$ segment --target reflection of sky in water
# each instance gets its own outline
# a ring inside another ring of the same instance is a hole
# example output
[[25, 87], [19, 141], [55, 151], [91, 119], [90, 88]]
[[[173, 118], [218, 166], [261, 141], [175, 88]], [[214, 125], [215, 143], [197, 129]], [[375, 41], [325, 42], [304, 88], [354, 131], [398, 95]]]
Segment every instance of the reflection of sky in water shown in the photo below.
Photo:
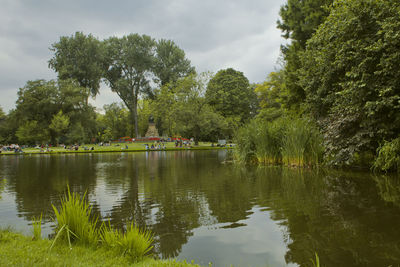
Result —
[[25, 228], [27, 223], [23, 217], [17, 215], [15, 211], [17, 210], [16, 205], [15, 198], [14, 194], [9, 193], [7, 192], [3, 192], [1, 196], [0, 203], [1, 207], [0, 212], [0, 222], [2, 227], [6, 226], [10, 226], [17, 231], [21, 231], [26, 234], [29, 234], [29, 230]]
[[[298, 266], [293, 264], [288, 265], [284, 262], [284, 258], [286, 251], [286, 246], [283, 240], [283, 235], [281, 227], [278, 222], [271, 220], [269, 211], [263, 211], [258, 207], [254, 207], [251, 211], [252, 213], [247, 219], [239, 221], [234, 224], [218, 224], [206, 227], [202, 226], [193, 230], [193, 234], [188, 243], [184, 245], [178, 259], [192, 259], [198, 264], [207, 266], [210, 261], [215, 266], [228, 266], [232, 264], [236, 266]], [[252, 259], [250, 264], [243, 259]]]

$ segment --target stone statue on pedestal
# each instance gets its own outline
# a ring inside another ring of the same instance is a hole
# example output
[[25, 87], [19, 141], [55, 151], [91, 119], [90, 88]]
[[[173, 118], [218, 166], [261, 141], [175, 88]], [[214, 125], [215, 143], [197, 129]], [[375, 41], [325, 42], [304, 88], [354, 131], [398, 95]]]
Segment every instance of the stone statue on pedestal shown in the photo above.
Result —
[[154, 122], [154, 120], [153, 116], [150, 116], [149, 119], [149, 124], [148, 129], [145, 135], [145, 137], [159, 137], [159, 135], [158, 131]]

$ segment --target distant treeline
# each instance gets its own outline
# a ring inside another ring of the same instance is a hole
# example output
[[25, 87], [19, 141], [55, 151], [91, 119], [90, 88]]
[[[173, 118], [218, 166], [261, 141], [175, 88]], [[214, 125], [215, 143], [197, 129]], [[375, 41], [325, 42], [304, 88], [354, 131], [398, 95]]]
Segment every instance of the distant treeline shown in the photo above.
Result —
[[[221, 70], [214, 75], [210, 73], [197, 73], [183, 51], [171, 40], [155, 40], [147, 35], [131, 34], [120, 38], [114, 37], [101, 41], [93, 36], [78, 32], [68, 37], [64, 36], [50, 47], [54, 54], [49, 61], [49, 67], [57, 72], [59, 79], [50, 81], [40, 80], [28, 81], [25, 86], [19, 89], [15, 108], [6, 115], [0, 108], [0, 144], [15, 143], [34, 145], [46, 143], [59, 144], [87, 143], [113, 140], [126, 136], [135, 137], [144, 136], [148, 127], [149, 118], [155, 122], [160, 135], [193, 138], [197, 141], [214, 141], [232, 138], [235, 130], [257, 114], [258, 102], [254, 89], [242, 72], [230, 68]], [[88, 101], [90, 97], [97, 97], [101, 83], [103, 83], [119, 96], [122, 102], [105, 105], [102, 112], [96, 110]]]

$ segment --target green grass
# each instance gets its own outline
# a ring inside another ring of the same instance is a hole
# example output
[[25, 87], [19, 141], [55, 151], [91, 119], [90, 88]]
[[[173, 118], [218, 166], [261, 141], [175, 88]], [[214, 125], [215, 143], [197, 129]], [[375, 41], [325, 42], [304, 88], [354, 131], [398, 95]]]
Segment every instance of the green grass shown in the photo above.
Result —
[[[105, 146], [93, 145], [89, 144], [80, 146], [78, 151], [74, 150], [65, 149], [62, 147], [51, 147], [49, 152], [40, 152], [40, 149], [33, 148], [29, 148], [23, 149], [24, 153], [22, 154], [45, 154], [84, 153], [92, 153], [115, 152], [137, 152], [146, 151], [145, 144], [149, 144], [150, 147], [155, 142], [137, 142], [133, 143], [115, 143], [110, 146]], [[220, 149], [224, 149], [214, 146], [212, 148], [211, 143], [205, 142], [200, 142], [198, 146], [192, 146], [191, 148], [183, 147], [182, 148], [178, 147], [176, 148], [174, 142], [167, 142], [165, 151], [188, 150], [199, 150]], [[9, 151], [2, 151], [0, 155], [15, 155], [15, 152]], [[90, 149], [88, 150], [84, 150], [85, 146]], [[128, 148], [126, 149], [125, 145], [128, 145]], [[94, 150], [90, 150], [92, 147], [94, 147]]]
[[0, 230], [0, 266], [35, 266], [42, 267], [75, 266], [79, 267], [88, 266], [114, 266], [118, 267], [123, 266], [176, 266], [180, 267], [193, 266], [199, 266], [192, 264], [181, 262], [164, 260], [146, 259], [140, 262], [133, 263], [128, 257], [122, 257], [116, 252], [105, 247], [90, 247], [82, 245], [74, 245], [71, 250], [68, 245], [59, 244], [50, 251], [51, 241], [46, 239], [38, 240], [32, 240], [32, 238], [7, 230]]
[[42, 226], [41, 228], [42, 220], [42, 213], [39, 218], [33, 218], [32, 227], [33, 238], [36, 240], [41, 240], [42, 238]]

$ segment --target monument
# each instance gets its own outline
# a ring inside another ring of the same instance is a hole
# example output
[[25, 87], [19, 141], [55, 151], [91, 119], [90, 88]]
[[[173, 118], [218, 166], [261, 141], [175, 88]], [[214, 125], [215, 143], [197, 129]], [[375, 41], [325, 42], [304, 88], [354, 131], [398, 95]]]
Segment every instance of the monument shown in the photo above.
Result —
[[154, 122], [154, 119], [151, 115], [149, 119], [149, 124], [148, 129], [145, 135], [145, 137], [159, 137], [159, 135], [158, 131]]

